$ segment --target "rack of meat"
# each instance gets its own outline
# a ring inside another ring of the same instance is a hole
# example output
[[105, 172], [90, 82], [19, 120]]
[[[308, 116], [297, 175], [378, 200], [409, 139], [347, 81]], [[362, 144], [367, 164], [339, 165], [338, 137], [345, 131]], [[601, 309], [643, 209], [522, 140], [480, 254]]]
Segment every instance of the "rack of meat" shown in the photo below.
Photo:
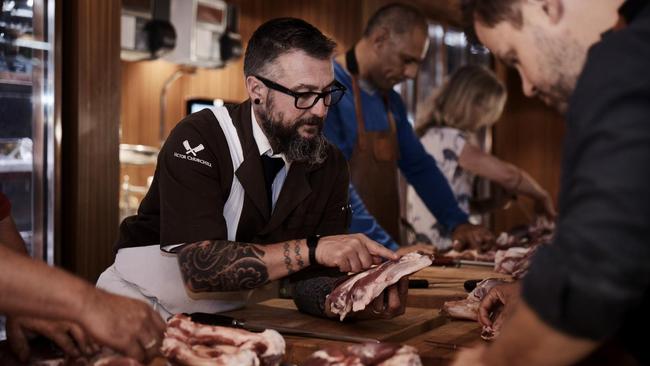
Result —
[[[443, 304], [442, 312], [453, 319], [478, 320], [478, 310], [481, 301], [493, 287], [502, 284], [508, 283], [507, 281], [499, 279], [487, 279], [478, 283], [475, 289], [469, 293], [466, 299], [455, 301], [448, 301]], [[481, 335], [482, 339], [490, 340], [498, 336], [502, 320], [500, 314], [493, 314], [493, 326], [484, 326]]]
[[552, 240], [555, 228], [553, 223], [543, 218], [539, 218], [536, 222], [530, 225], [518, 227], [513, 229], [508, 232], [502, 232], [497, 238], [494, 247], [488, 251], [482, 252], [475, 249], [467, 249], [459, 251], [455, 250], [437, 253], [440, 259], [446, 259], [461, 260], [484, 262], [493, 262], [495, 272], [512, 275], [514, 279], [519, 279], [524, 276], [528, 269], [532, 257], [537, 248], [541, 245], [549, 244]]
[[199, 324], [191, 321], [188, 316], [177, 314], [168, 321], [167, 329], [161, 350], [165, 357], [179, 364], [188, 366], [211, 365], [219, 366], [232, 365], [244, 366], [251, 365], [274, 366], [280, 364], [285, 352], [285, 341], [279, 333], [273, 330], [266, 330], [260, 333], [255, 333], [240, 329]]
[[391, 366], [421, 366], [422, 364], [419, 356], [415, 348], [407, 345], [403, 345], [388, 343], [365, 343], [352, 345], [342, 349], [338, 348], [328, 348], [317, 351], [310, 356], [301, 366]]
[[413, 252], [403, 256], [399, 260], [387, 261], [382, 264], [359, 273], [352, 276], [332, 291], [328, 296], [331, 306], [331, 310], [334, 314], [338, 314], [341, 321], [351, 312], [361, 311], [384, 291], [388, 287], [396, 283], [402, 278], [431, 265], [433, 260], [433, 256], [424, 254], [417, 252]]

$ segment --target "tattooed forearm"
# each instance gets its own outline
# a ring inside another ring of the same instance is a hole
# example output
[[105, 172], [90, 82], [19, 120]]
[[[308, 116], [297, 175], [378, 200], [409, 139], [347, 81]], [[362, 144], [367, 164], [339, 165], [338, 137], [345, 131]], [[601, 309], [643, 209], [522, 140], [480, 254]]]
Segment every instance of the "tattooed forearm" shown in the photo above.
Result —
[[196, 292], [235, 291], [253, 289], [261, 286], [267, 283], [269, 279], [268, 269], [261, 259], [264, 255], [263, 251], [253, 244], [224, 241], [202, 241], [184, 246], [178, 253], [178, 261], [185, 283], [190, 290]]
[[295, 240], [293, 252], [295, 261], [297, 265], [297, 269], [293, 269], [293, 262], [291, 256], [292, 252], [290, 242], [283, 243], [283, 251], [284, 261], [288, 274], [292, 274], [297, 271], [302, 270], [305, 266], [304, 260], [301, 253], [301, 244], [300, 240]]
[[291, 274], [295, 272], [292, 268], [292, 262], [291, 258], [290, 243], [286, 241], [283, 245], [283, 248], [284, 262], [286, 266], [288, 273], [289, 274]]
[[298, 270], [300, 270], [304, 268], [305, 266], [305, 264], [300, 251], [300, 241], [298, 240], [296, 240], [294, 249], [296, 261], [298, 266]]

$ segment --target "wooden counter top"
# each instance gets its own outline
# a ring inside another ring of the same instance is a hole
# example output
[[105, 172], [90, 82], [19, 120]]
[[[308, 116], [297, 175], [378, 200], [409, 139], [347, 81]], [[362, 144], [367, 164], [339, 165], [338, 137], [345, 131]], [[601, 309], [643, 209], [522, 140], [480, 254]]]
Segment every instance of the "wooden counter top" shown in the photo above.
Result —
[[[343, 335], [351, 335], [377, 339], [381, 341], [414, 345], [418, 350], [425, 365], [434, 365], [443, 364], [451, 360], [455, 351], [444, 345], [453, 344], [464, 346], [480, 340], [480, 328], [477, 322], [450, 321], [438, 312], [444, 301], [465, 298], [467, 294], [463, 287], [463, 282], [470, 279], [499, 278], [509, 277], [495, 273], [488, 267], [464, 266], [460, 268], [450, 267], [428, 267], [411, 276], [412, 279], [426, 279], [431, 283], [428, 289], [409, 289], [408, 306], [404, 315], [392, 319], [343, 322], [315, 317], [301, 313], [295, 307], [292, 300], [275, 298], [249, 305], [247, 308], [225, 313], [239, 319], [243, 319], [252, 324], [263, 324], [269, 327], [278, 326]], [[352, 344], [347, 342], [283, 335], [287, 343], [285, 362], [289, 364], [299, 364], [315, 351], [328, 346], [343, 347]], [[8, 360], [8, 351], [5, 344], [0, 344], [0, 359], [3, 363]]]

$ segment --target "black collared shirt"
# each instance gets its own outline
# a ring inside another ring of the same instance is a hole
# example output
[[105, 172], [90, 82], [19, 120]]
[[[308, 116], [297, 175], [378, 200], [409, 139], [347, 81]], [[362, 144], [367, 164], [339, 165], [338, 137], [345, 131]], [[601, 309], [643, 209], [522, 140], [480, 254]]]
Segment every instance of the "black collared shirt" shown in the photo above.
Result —
[[646, 333], [650, 320], [650, 74], [650, 9], [647, 1], [630, 1], [622, 9], [628, 25], [622, 30], [605, 34], [602, 40], [590, 49], [585, 67], [570, 101], [564, 150], [559, 219], [554, 243], [539, 250], [524, 281], [523, 294], [525, 300], [541, 318], [555, 328], [572, 335], [597, 340], [617, 338], [636, 355], [647, 359], [649, 350], [641, 344], [647, 337], [629, 335]]

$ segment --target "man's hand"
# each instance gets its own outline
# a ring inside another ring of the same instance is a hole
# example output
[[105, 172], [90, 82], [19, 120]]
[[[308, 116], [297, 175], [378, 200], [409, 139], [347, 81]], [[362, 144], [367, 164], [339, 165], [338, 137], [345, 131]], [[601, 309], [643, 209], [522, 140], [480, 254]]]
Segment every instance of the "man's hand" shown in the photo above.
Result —
[[55, 321], [43, 319], [23, 317], [11, 317], [7, 319], [6, 329], [9, 345], [20, 361], [27, 362], [30, 352], [28, 341], [29, 335], [39, 334], [48, 338], [58, 345], [67, 355], [74, 357], [78, 357], [82, 355], [91, 355], [99, 351], [99, 347], [92, 343], [80, 326], [70, 322], [62, 321]]
[[[404, 277], [395, 284], [388, 287], [376, 298], [361, 311], [349, 313], [349, 319], [361, 320], [372, 319], [390, 319], [400, 315], [404, 314], [405, 310], [408, 293], [408, 277]], [[328, 297], [325, 303], [325, 315], [330, 318], [338, 318], [338, 315], [331, 312], [331, 307], [330, 298]]]
[[571, 365], [576, 363], [595, 350], [599, 343], [591, 340], [578, 338], [559, 332], [542, 321], [532, 309], [522, 300], [513, 305], [512, 316], [506, 320], [500, 335], [489, 347], [481, 347], [459, 353], [455, 366], [468, 365], [527, 365], [532, 366]]
[[493, 234], [489, 230], [482, 226], [465, 223], [457, 226], [452, 234], [452, 239], [454, 242], [454, 250], [461, 251], [468, 248], [468, 247], [477, 249], [481, 251], [486, 251], [494, 245], [495, 239]]
[[349, 235], [326, 236], [321, 238], [316, 249], [316, 261], [320, 264], [327, 267], [338, 267], [341, 272], [359, 272], [369, 268], [374, 264], [380, 264], [383, 258], [391, 260], [395, 260], [399, 259], [399, 255], [370, 239], [363, 234], [353, 234]]
[[509, 315], [510, 311], [519, 300], [520, 290], [520, 284], [518, 281], [513, 283], [498, 285], [492, 288], [482, 300], [479, 306], [478, 319], [483, 326], [492, 326], [493, 319], [491, 319], [491, 314], [496, 313], [500, 313], [500, 316], [507, 318]]
[[84, 296], [82, 312], [80, 316], [80, 321], [87, 333], [91, 335], [99, 344], [105, 345], [128, 356], [143, 362], [149, 360], [158, 354], [161, 345], [163, 333], [166, 327], [161, 317], [147, 304], [141, 301], [111, 294], [92, 287]]
[[435, 250], [435, 248], [433, 245], [424, 243], [415, 243], [417, 244], [401, 247], [395, 252], [400, 256], [402, 256], [412, 252], [421, 252], [425, 254], [434, 254]]
[[535, 201], [535, 212], [542, 214], [547, 218], [551, 220], [555, 219], [557, 215], [554, 205], [553, 201], [548, 193], [544, 192], [544, 195]]

